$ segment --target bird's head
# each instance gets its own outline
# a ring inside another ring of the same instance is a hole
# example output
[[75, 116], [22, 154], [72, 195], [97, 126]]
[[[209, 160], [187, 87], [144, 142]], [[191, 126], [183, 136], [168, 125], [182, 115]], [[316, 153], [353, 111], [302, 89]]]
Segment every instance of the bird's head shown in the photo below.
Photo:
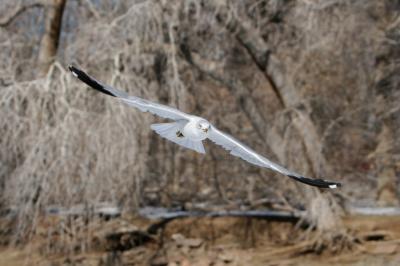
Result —
[[211, 125], [208, 121], [204, 120], [200, 120], [197, 125], [197, 128], [203, 131], [203, 132], [207, 133], [211, 127]]

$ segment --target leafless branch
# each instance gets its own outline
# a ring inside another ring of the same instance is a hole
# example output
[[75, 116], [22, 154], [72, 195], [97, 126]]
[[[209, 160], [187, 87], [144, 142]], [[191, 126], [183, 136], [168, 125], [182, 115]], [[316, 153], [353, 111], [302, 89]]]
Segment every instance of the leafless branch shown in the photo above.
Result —
[[33, 8], [43, 8], [44, 6], [42, 2], [43, 1], [41, 1], [26, 5], [21, 5], [21, 3], [15, 8], [13, 12], [6, 17], [0, 19], [0, 27], [6, 27], [10, 25], [16, 18], [25, 12]]

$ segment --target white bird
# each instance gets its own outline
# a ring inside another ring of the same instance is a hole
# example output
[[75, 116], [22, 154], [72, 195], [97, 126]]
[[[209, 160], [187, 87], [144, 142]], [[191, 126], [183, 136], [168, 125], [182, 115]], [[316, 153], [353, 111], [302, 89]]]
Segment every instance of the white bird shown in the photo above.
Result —
[[73, 66], [68, 67], [74, 76], [91, 87], [101, 92], [117, 98], [127, 104], [137, 108], [143, 112], [149, 112], [161, 117], [174, 120], [174, 122], [168, 123], [152, 124], [151, 129], [161, 136], [177, 144], [200, 153], [204, 154], [205, 152], [202, 141], [208, 139], [227, 150], [233, 155], [241, 158], [250, 163], [264, 168], [268, 168], [278, 172], [300, 182], [313, 186], [324, 188], [334, 188], [341, 187], [340, 183], [319, 179], [308, 178], [291, 171], [273, 162], [262, 156], [249, 147], [237, 140], [233, 137], [219, 130], [204, 118], [197, 116], [188, 114], [174, 108], [164, 105], [156, 103], [137, 97], [129, 95], [110, 86], [103, 84], [91, 77], [83, 71]]

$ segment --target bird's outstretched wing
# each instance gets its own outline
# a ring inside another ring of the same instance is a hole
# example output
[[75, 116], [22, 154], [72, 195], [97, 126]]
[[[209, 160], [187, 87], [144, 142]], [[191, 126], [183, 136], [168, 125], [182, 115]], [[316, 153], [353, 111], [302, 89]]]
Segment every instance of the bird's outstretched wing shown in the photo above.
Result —
[[305, 177], [298, 174], [294, 172], [290, 171], [283, 167], [277, 164], [272, 162], [266, 158], [260, 155], [253, 150], [249, 147], [237, 140], [233, 137], [223, 132], [212, 126], [209, 132], [208, 138], [213, 142], [227, 150], [233, 155], [239, 157], [248, 162], [255, 165], [265, 168], [269, 168], [287, 176], [300, 182], [313, 186], [324, 188], [334, 188], [341, 187], [341, 183], [333, 182], [321, 179], [314, 179]]
[[126, 93], [118, 90], [110, 86], [103, 84], [90, 76], [83, 71], [73, 66], [69, 66], [69, 70], [71, 71], [73, 75], [86, 84], [92, 88], [108, 95], [118, 98], [127, 104], [133, 106], [137, 108], [143, 112], [149, 112], [159, 116], [165, 118], [176, 120], [183, 120], [181, 119], [189, 120], [191, 116], [190, 115], [171, 107], [164, 105], [156, 103], [134, 96], [130, 96]]

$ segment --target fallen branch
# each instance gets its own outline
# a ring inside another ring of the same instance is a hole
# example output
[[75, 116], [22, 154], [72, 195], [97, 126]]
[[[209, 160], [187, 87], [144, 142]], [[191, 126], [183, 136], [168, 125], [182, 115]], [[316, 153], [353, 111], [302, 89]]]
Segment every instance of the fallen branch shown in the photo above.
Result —
[[375, 216], [400, 216], [400, 208], [396, 207], [361, 207], [347, 206], [347, 210], [350, 214], [355, 215]]
[[91, 207], [90, 207], [83, 205], [79, 205], [68, 208], [54, 206], [46, 208], [46, 214], [58, 216], [79, 216], [91, 214], [93, 215], [97, 215], [102, 217], [111, 218], [119, 217], [123, 211], [117, 206], [106, 204], [99, 204], [99, 205]]
[[292, 222], [297, 222], [302, 216], [300, 212], [298, 213], [282, 211], [266, 210], [224, 210], [207, 212], [203, 211], [170, 211], [164, 208], [157, 208], [147, 207], [145, 208], [139, 209], [140, 216], [150, 219], [172, 219], [190, 217], [237, 217], [258, 218], [271, 220], [275, 221]]
[[200, 211], [170, 211], [164, 208], [159, 208], [147, 207], [139, 210], [140, 216], [153, 220], [160, 220], [148, 227], [147, 231], [149, 234], [153, 234], [157, 233], [158, 229], [163, 228], [167, 224], [172, 221], [179, 218], [198, 217], [240, 217], [261, 219], [265, 219], [270, 221], [274, 221], [296, 223], [299, 221], [303, 214], [304, 213], [298, 212], [299, 213], [290, 212], [267, 210], [237, 210], [223, 211], [225, 210], [217, 211], [206, 212]]

